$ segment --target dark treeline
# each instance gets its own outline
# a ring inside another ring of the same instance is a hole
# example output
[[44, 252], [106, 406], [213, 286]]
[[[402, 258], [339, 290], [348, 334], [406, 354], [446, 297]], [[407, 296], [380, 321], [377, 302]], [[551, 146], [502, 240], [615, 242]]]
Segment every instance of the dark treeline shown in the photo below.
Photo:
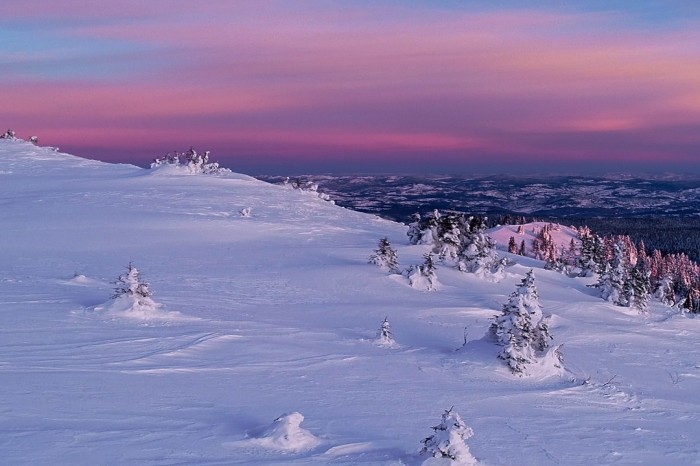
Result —
[[618, 236], [623, 235], [628, 236], [636, 243], [643, 241], [648, 251], [656, 249], [665, 254], [674, 254], [683, 253], [696, 262], [700, 262], [700, 218], [696, 217], [688, 218], [650, 217], [646, 218], [629, 218], [551, 219], [546, 220], [574, 226], [587, 226], [601, 236]]

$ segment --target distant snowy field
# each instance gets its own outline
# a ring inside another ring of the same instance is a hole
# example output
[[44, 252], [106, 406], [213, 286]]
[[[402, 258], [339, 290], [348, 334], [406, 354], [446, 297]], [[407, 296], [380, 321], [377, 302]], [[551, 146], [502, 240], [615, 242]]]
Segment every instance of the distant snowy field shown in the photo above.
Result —
[[[398, 250], [401, 268], [420, 263], [427, 246], [408, 246], [406, 226], [331, 205], [314, 195], [234, 174], [203, 176], [168, 167], [155, 170], [90, 161], [18, 141], [0, 140], [0, 229], [2, 236], [0, 278], [0, 432], [1, 463], [42, 465], [149, 464], [155, 465], [308, 464], [419, 465], [421, 442], [451, 406], [475, 432], [468, 442], [471, 452], [484, 465], [700, 464], [696, 430], [700, 422], [700, 357], [697, 350], [699, 323], [653, 301], [646, 315], [603, 302], [588, 285], [593, 279], [572, 279], [544, 269], [541, 261], [501, 253], [516, 262], [498, 284], [438, 266], [439, 291], [421, 293], [366, 261], [384, 235]], [[547, 378], [517, 378], [496, 357], [498, 348], [482, 337], [516, 285], [533, 267], [543, 311], [552, 315], [553, 344], [563, 344], [565, 375]], [[116, 278], [132, 260], [144, 275], [162, 308], [135, 315], [108, 306]], [[373, 343], [383, 318], [389, 319], [398, 346], [388, 347]], [[510, 231], [493, 232], [500, 242]]]

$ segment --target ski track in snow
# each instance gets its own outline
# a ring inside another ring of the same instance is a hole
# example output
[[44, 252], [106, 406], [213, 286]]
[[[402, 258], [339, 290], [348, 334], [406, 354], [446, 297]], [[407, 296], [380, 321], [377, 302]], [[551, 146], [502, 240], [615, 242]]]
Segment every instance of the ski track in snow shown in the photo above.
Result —
[[[655, 302], [644, 315], [604, 303], [587, 285], [591, 279], [570, 279], [542, 268], [542, 262], [515, 257], [505, 279], [495, 284], [439, 266], [440, 292], [420, 292], [366, 262], [380, 237], [387, 236], [398, 250], [402, 268], [420, 261], [426, 246], [407, 246], [404, 226], [336, 207], [309, 194], [263, 183], [243, 175], [189, 176], [89, 161], [19, 142], [0, 141], [0, 226], [5, 236], [4, 265], [0, 273], [0, 387], [0, 450], [5, 464], [151, 464], [155, 465], [314, 464], [418, 465], [420, 444], [444, 410], [453, 405], [476, 434], [468, 441], [473, 454], [487, 465], [700, 464], [694, 431], [700, 420], [700, 363], [695, 350], [700, 320], [677, 315]], [[551, 328], [556, 344], [563, 343], [566, 375], [552, 378], [516, 378], [496, 357], [498, 349], [482, 337], [519, 280], [533, 266], [543, 310], [553, 315]], [[116, 319], [95, 309], [109, 300], [114, 280], [131, 260], [138, 266], [165, 310], [181, 312], [183, 319], [147, 320]], [[244, 440], [253, 438], [281, 414], [296, 411], [304, 414], [304, 426], [320, 443], [298, 451], [278, 451]], [[385, 316], [391, 323], [398, 348], [382, 348], [372, 343]], [[251, 218], [240, 217], [239, 210], [252, 207]]]

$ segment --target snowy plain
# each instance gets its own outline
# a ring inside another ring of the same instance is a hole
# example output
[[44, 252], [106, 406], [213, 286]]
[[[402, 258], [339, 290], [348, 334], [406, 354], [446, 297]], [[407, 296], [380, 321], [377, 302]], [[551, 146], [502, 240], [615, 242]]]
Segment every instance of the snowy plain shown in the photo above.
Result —
[[[500, 253], [515, 262], [497, 284], [445, 267], [438, 267], [439, 291], [423, 292], [411, 288], [403, 277], [389, 274], [366, 261], [384, 235], [397, 248], [401, 267], [420, 263], [428, 246], [409, 246], [404, 225], [337, 207], [308, 193], [268, 184], [237, 173], [201, 177], [169, 166], [154, 170], [87, 160], [18, 141], [0, 140], [0, 230], [2, 234], [0, 281], [0, 456], [3, 464], [148, 464], [152, 465], [315, 464], [419, 465], [421, 442], [451, 406], [475, 432], [468, 442], [471, 452], [483, 465], [592, 465], [607, 464], [682, 465], [700, 464], [696, 431], [700, 421], [700, 360], [697, 349], [700, 322], [653, 301], [646, 314], [606, 303], [588, 286], [593, 279], [571, 278], [543, 269], [542, 261]], [[513, 376], [496, 356], [498, 348], [484, 337], [492, 320], [526, 272], [533, 268], [543, 311], [550, 315], [554, 344], [563, 344], [565, 375], [546, 378]], [[140, 269], [162, 307], [151, 314], [112, 313], [108, 306], [115, 279], [131, 261]], [[372, 343], [385, 316], [390, 322], [397, 345], [392, 348]], [[493, 233], [502, 248], [510, 233], [503, 227]]]

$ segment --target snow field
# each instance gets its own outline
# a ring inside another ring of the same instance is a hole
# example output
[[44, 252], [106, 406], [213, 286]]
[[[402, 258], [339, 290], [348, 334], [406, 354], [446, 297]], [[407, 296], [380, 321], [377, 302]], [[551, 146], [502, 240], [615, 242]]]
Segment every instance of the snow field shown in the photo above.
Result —
[[[518, 263], [496, 284], [438, 265], [439, 291], [423, 292], [412, 289], [405, 279], [366, 263], [379, 238], [387, 236], [398, 252], [401, 268], [421, 263], [427, 246], [408, 246], [404, 226], [336, 207], [311, 194], [270, 185], [239, 174], [201, 176], [88, 161], [16, 141], [0, 141], [0, 227], [4, 237], [0, 275], [0, 433], [0, 451], [6, 464], [422, 464], [416, 452], [450, 405], [475, 432], [468, 442], [471, 453], [485, 465], [700, 464], [700, 454], [693, 433], [700, 417], [700, 364], [695, 349], [700, 321], [673, 314], [669, 308], [653, 302], [645, 316], [604, 302], [587, 285], [592, 279], [571, 279], [542, 268], [542, 262], [502, 253]], [[515, 378], [496, 356], [499, 348], [483, 338], [492, 320], [526, 272], [533, 266], [543, 313], [553, 315], [550, 328], [555, 345], [564, 343], [564, 376]], [[157, 318], [128, 318], [108, 310], [114, 280], [132, 260], [162, 306]], [[373, 344], [383, 318], [387, 316], [398, 347], [391, 349]], [[279, 431], [274, 420], [286, 413], [302, 413], [287, 420]], [[240, 216], [244, 208], [251, 208], [251, 217]]]

